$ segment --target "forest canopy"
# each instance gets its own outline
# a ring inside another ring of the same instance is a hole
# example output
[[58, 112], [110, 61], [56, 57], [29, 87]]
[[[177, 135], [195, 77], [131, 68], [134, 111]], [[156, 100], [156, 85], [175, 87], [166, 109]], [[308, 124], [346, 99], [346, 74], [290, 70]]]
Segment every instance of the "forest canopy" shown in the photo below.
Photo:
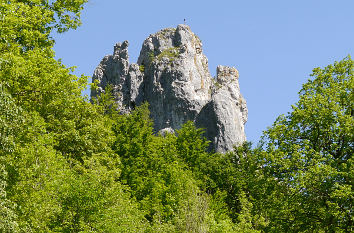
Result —
[[147, 103], [136, 108], [131, 114], [123, 115], [115, 110], [113, 97], [109, 91], [101, 95], [95, 103], [90, 103], [82, 93], [87, 84], [88, 77], [72, 75], [73, 68], [67, 67], [54, 57], [52, 31], [62, 33], [80, 26], [80, 13], [87, 0], [0, 0], [0, 222], [0, 232], [352, 232], [354, 227], [353, 205], [354, 201], [353, 183], [354, 101], [354, 63], [350, 56], [323, 68], [315, 68], [310, 78], [303, 86], [299, 93], [299, 99], [290, 112], [277, 118], [272, 126], [265, 131], [262, 139], [256, 148], [248, 142], [224, 154], [207, 151], [209, 143], [203, 136], [203, 129], [196, 128], [192, 122], [188, 122], [174, 134], [161, 135], [155, 134]]

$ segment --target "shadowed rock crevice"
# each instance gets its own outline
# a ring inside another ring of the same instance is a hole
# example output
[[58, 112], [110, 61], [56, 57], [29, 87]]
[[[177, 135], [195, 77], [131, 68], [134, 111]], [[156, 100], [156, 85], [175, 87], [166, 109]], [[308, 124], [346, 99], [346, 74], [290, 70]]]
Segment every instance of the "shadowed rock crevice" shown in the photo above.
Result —
[[91, 99], [103, 92], [108, 85], [112, 85], [114, 95], [122, 114], [128, 113], [145, 101], [149, 102], [151, 117], [154, 122], [155, 131], [166, 133], [178, 129], [189, 120], [194, 121], [198, 127], [205, 128], [205, 136], [212, 142], [210, 148], [220, 152], [224, 152], [232, 149], [233, 145], [241, 143], [246, 140], [244, 126], [247, 120], [247, 109], [246, 102], [240, 93], [238, 78], [238, 72], [235, 68], [223, 66], [217, 66], [217, 75], [215, 79], [211, 77], [208, 67], [208, 60], [203, 53], [201, 40], [193, 33], [187, 25], [178, 25], [176, 29], [168, 28], [151, 35], [144, 42], [137, 63], [129, 64], [128, 59], [128, 42], [118, 43], [114, 46], [114, 54], [105, 56], [94, 72], [93, 81], [98, 82], [98, 90], [91, 90]]

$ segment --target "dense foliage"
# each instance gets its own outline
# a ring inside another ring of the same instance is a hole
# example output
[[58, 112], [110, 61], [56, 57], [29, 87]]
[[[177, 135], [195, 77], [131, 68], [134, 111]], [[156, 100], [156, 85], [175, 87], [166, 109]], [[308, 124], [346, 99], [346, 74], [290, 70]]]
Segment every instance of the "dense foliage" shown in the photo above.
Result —
[[354, 63], [350, 57], [321, 69], [315, 68], [312, 75], [314, 79], [303, 85], [298, 103], [292, 107], [293, 111], [286, 116], [279, 117], [271, 128], [266, 132], [264, 140], [266, 151], [265, 157], [266, 171], [275, 178], [280, 186], [284, 186], [277, 195], [281, 194], [282, 205], [286, 204], [286, 208], [279, 208], [277, 212], [272, 214], [276, 220], [272, 227], [276, 229], [281, 225], [283, 230], [319, 232], [349, 232], [353, 230], [353, 205], [354, 201], [352, 183], [354, 179], [353, 166], [354, 121], [353, 117], [354, 113]]
[[353, 110], [354, 64], [350, 57], [322, 69], [314, 68], [313, 78], [303, 85], [298, 102], [286, 116], [280, 116], [264, 134], [260, 146], [254, 149], [248, 142], [225, 154], [207, 152], [208, 142], [203, 136], [203, 130], [195, 128], [192, 122], [188, 122], [174, 134], [158, 135], [154, 133], [147, 104], [137, 107], [130, 115], [122, 115], [117, 112], [109, 89], [91, 104], [81, 93], [87, 83], [87, 77], [77, 77], [72, 74], [73, 69], [65, 67], [62, 63], [54, 58], [52, 31], [64, 32], [80, 25], [80, 12], [86, 0], [0, 0], [0, 228], [0, 232], [353, 232], [353, 208], [353, 137], [354, 129]]

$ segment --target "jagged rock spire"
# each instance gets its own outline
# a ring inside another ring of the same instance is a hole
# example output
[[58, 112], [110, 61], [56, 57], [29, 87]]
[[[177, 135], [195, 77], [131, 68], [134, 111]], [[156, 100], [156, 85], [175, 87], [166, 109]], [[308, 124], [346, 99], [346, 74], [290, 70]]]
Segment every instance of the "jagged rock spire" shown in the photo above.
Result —
[[191, 30], [187, 25], [181, 24], [174, 28], [167, 28], [149, 36], [143, 43], [137, 64], [128, 64], [128, 41], [115, 45], [113, 55], [105, 56], [94, 72], [93, 81], [98, 80], [98, 90], [91, 90], [91, 98], [96, 97], [109, 84], [113, 85], [114, 94], [121, 113], [128, 113], [131, 109], [145, 101], [149, 102], [151, 115], [154, 122], [155, 131], [170, 132], [181, 127], [188, 120], [194, 121], [196, 125], [206, 129], [206, 136], [211, 142], [211, 148], [221, 152], [231, 150], [233, 145], [241, 143], [246, 140], [244, 126], [247, 120], [247, 109], [246, 102], [240, 93], [238, 78], [238, 71], [234, 68], [223, 66], [217, 66], [217, 75], [215, 79], [211, 77], [208, 67], [208, 61], [202, 50], [202, 42]]

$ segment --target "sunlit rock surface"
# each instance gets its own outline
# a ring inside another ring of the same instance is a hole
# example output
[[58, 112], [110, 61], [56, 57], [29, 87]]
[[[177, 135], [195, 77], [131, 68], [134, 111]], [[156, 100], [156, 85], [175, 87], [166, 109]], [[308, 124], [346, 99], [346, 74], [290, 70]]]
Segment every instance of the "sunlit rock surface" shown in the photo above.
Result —
[[187, 25], [178, 25], [176, 29], [172, 28], [164, 29], [148, 37], [143, 43], [137, 63], [129, 64], [127, 47], [129, 42], [117, 43], [114, 47], [114, 54], [105, 56], [94, 72], [93, 82], [97, 82], [98, 88], [91, 90], [91, 98], [95, 98], [99, 94], [105, 91], [108, 85], [111, 85], [113, 93], [121, 113], [127, 113], [147, 100], [156, 132], [170, 133], [179, 128], [189, 120], [194, 121], [198, 127], [205, 128], [205, 135], [211, 142], [210, 149], [220, 152], [225, 152], [232, 149], [234, 144], [239, 144], [245, 141], [244, 125], [247, 120], [247, 109], [246, 102], [240, 92], [238, 80], [238, 72], [234, 67], [217, 66], [217, 77], [213, 78], [210, 74], [208, 66], [208, 60], [203, 53], [201, 40], [193, 33]]

